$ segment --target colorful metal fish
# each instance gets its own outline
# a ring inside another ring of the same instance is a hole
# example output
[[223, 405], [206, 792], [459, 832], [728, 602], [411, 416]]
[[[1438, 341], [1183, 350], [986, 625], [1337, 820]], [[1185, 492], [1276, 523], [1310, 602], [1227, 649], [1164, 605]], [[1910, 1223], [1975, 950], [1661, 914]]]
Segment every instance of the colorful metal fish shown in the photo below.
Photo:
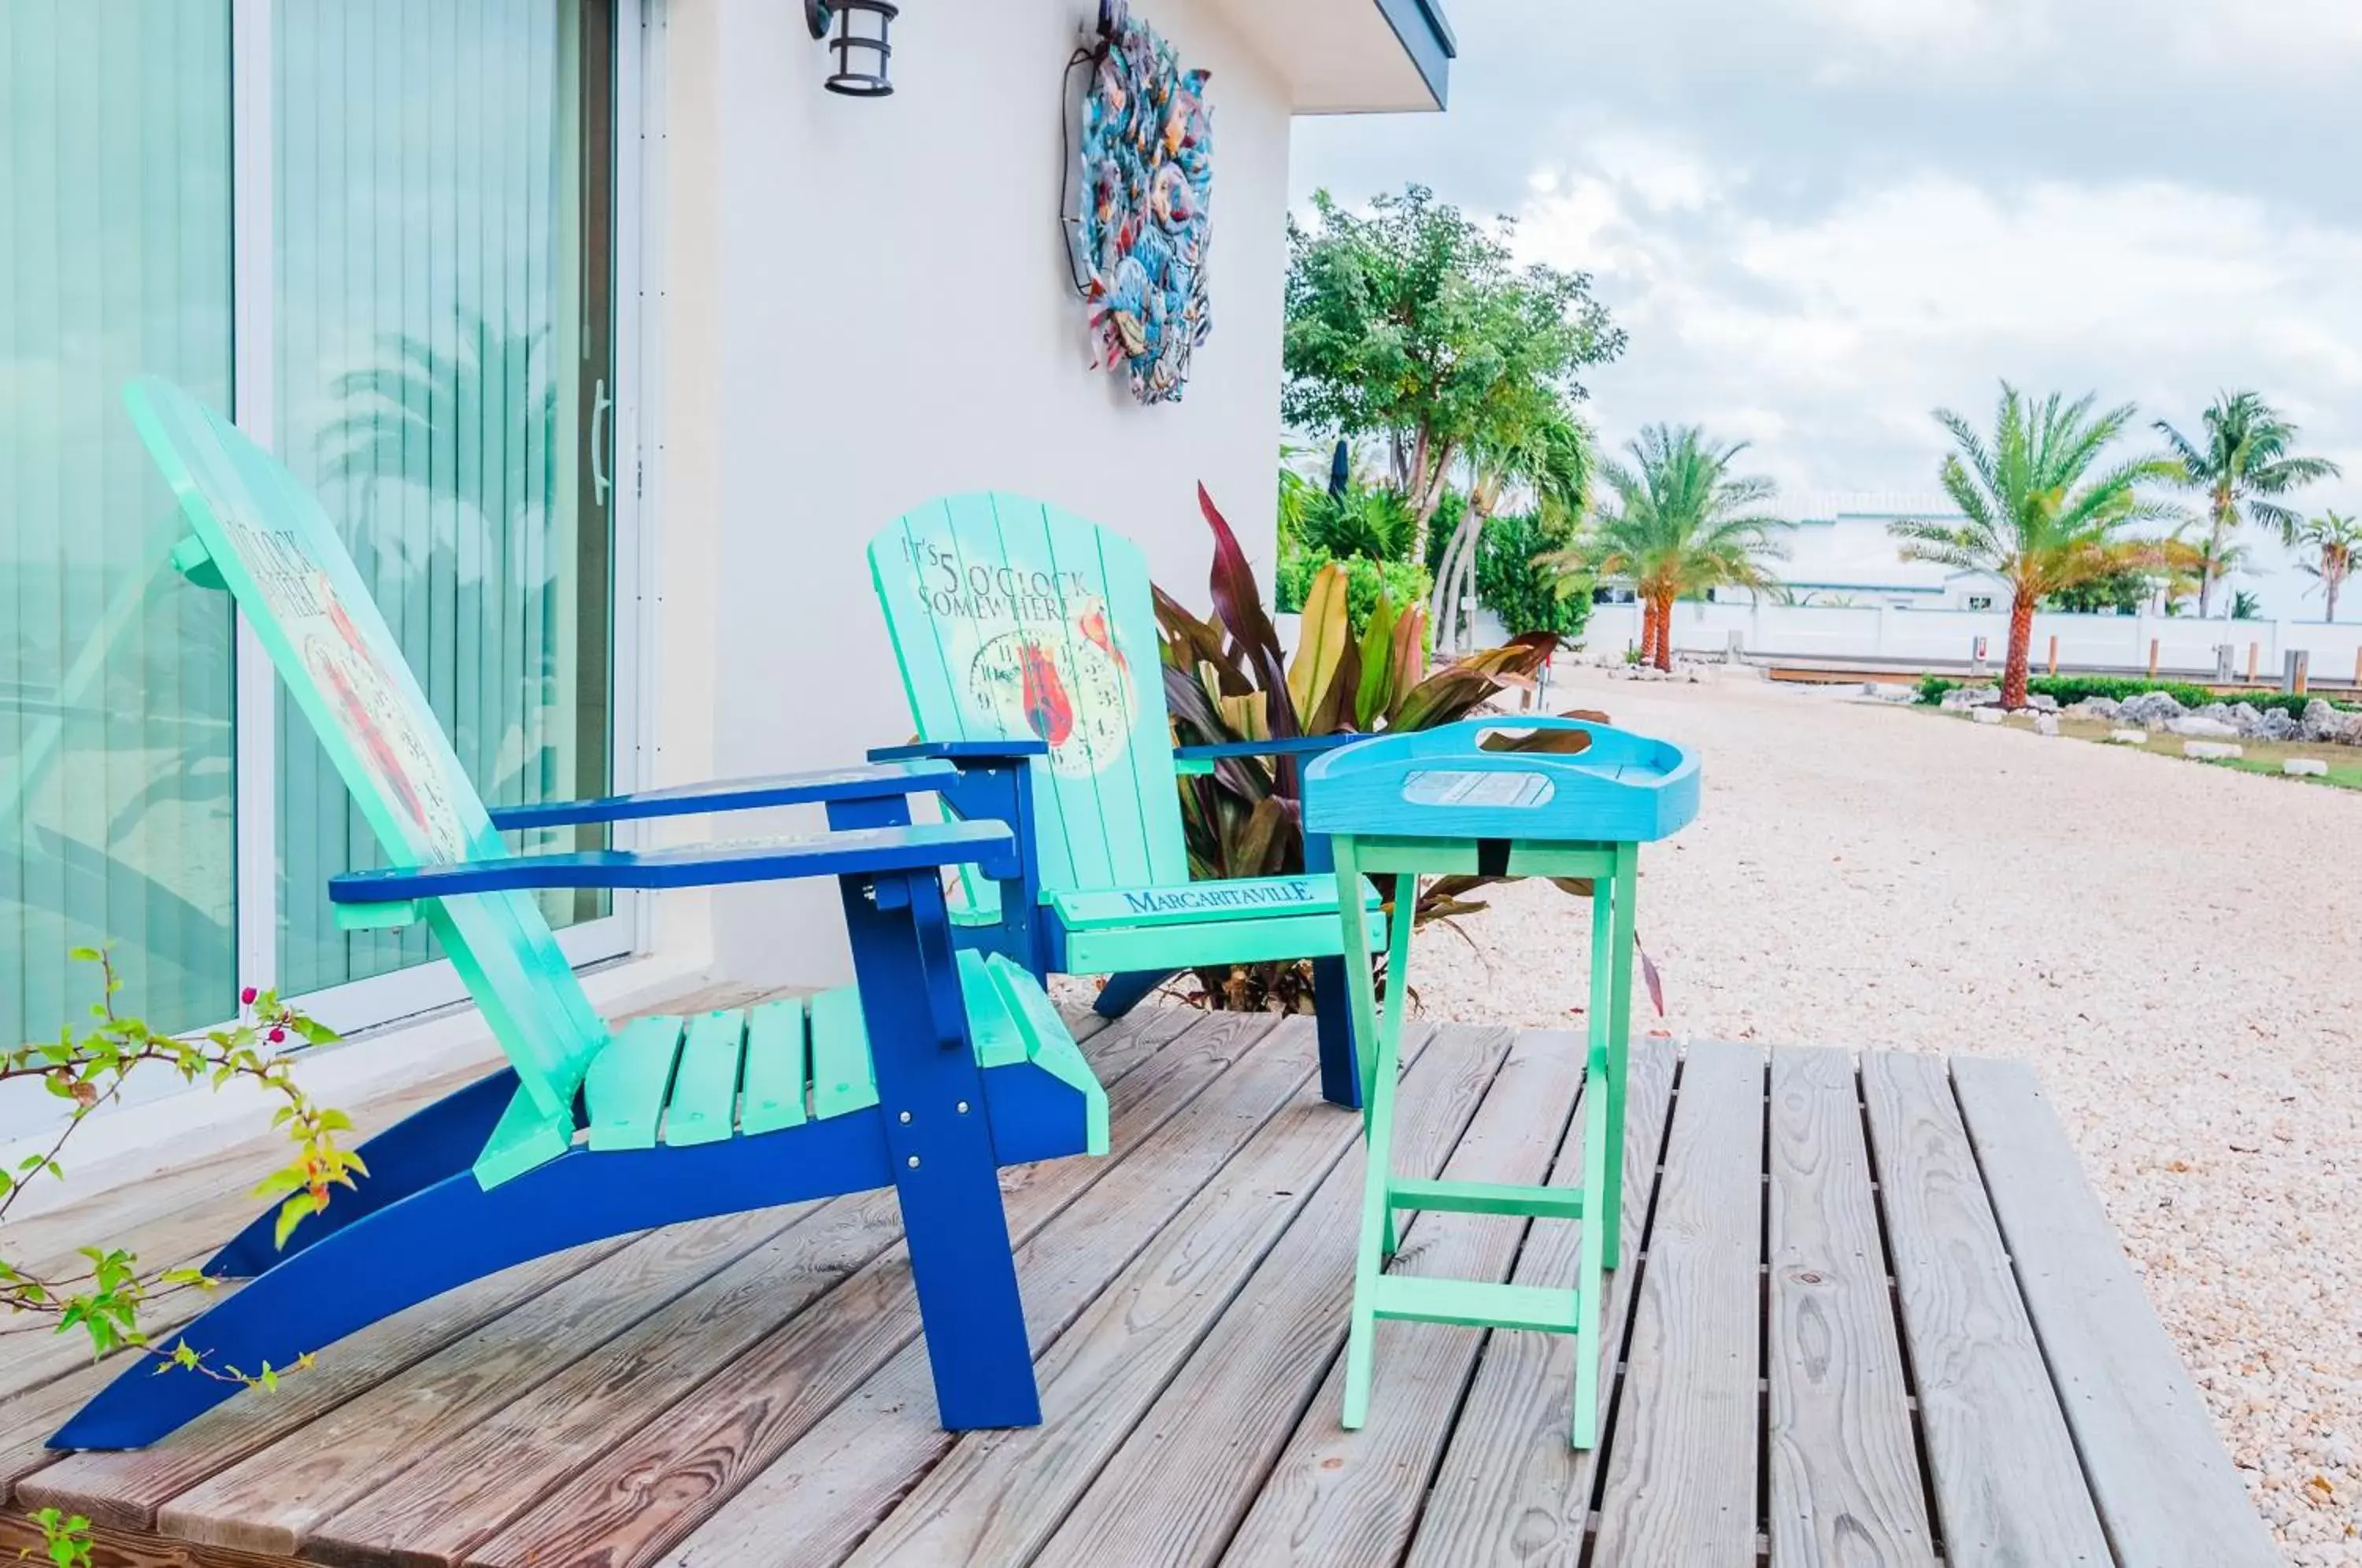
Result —
[[1131, 17], [1127, 0], [1101, 0], [1097, 65], [1080, 113], [1082, 128], [1075, 226], [1078, 259], [1090, 276], [1086, 290], [1096, 362], [1126, 371], [1133, 395], [1147, 404], [1181, 399], [1193, 353], [1211, 332], [1207, 266], [1211, 185], [1211, 115], [1203, 96], [1209, 72], [1182, 69], [1173, 47], [1150, 27]]

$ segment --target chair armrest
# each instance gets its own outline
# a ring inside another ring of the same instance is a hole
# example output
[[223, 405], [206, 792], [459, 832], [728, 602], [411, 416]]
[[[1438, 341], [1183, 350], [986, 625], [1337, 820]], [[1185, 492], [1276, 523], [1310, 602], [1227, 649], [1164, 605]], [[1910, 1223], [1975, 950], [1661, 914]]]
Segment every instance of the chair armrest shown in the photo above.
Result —
[[584, 801], [557, 801], [495, 809], [490, 813], [495, 828], [511, 831], [866, 799], [883, 799], [933, 791], [955, 777], [955, 770], [945, 761], [882, 761], [872, 766], [683, 786]]
[[1006, 739], [921, 743], [871, 749], [866, 755], [874, 764], [925, 759], [947, 761], [955, 764], [962, 762], [995, 763], [1028, 759], [1047, 755], [1049, 747], [1042, 740]]
[[1173, 754], [1177, 762], [1211, 761], [1240, 756], [1298, 756], [1319, 755], [1375, 738], [1368, 734], [1350, 733], [1339, 734], [1244, 741], [1175, 747]]
[[1006, 873], [1017, 852], [1013, 835], [1000, 822], [976, 822], [892, 827], [648, 851], [593, 851], [348, 873], [330, 879], [329, 897], [334, 905], [394, 904], [472, 894], [550, 889], [679, 889], [828, 876], [844, 877], [922, 871], [968, 862]]

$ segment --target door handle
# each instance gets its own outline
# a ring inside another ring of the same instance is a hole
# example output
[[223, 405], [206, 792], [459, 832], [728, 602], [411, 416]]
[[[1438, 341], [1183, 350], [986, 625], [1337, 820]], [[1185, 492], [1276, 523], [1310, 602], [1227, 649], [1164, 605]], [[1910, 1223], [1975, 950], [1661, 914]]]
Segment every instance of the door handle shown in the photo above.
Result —
[[604, 460], [606, 415], [614, 406], [602, 376], [595, 382], [589, 436], [594, 504], [602, 508], [606, 505], [612, 486]]

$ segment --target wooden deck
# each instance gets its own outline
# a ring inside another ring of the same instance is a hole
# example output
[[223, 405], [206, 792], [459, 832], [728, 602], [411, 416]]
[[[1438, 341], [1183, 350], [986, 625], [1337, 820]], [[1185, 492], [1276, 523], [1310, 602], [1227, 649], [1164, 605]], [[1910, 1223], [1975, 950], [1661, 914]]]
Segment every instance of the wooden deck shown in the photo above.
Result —
[[[1319, 1102], [1308, 1022], [1153, 1010], [1086, 1040], [1112, 1102], [1114, 1152], [1005, 1174], [1047, 1418], [1039, 1429], [952, 1437], [937, 1430], [892, 1198], [883, 1193], [732, 1217], [583, 1248], [458, 1289], [337, 1344], [275, 1395], [245, 1394], [146, 1453], [47, 1456], [39, 1441], [104, 1375], [28, 1336], [0, 1342], [0, 1478], [14, 1489], [0, 1552], [30, 1540], [19, 1510], [54, 1503], [98, 1521], [101, 1564], [1570, 1564], [1730, 1568], [1928, 1563], [2235, 1568], [2279, 1562], [2027, 1072], [2008, 1063], [1717, 1044], [1638, 1050], [1628, 1142], [1627, 1259], [1606, 1306], [1617, 1358], [1606, 1440], [1595, 1454], [1566, 1448], [1572, 1353], [1562, 1337], [1385, 1323], [1369, 1426], [1339, 1430], [1340, 1364], [1361, 1178], [1356, 1120]], [[1398, 1134], [1403, 1169], [1505, 1183], [1579, 1179], [1581, 1048], [1573, 1035], [1412, 1027]], [[113, 1207], [27, 1221], [14, 1246], [129, 1236], [149, 1257], [201, 1255], [248, 1213], [236, 1158], [216, 1158]], [[1410, 1222], [1397, 1268], [1540, 1284], [1573, 1277], [1573, 1225], [1429, 1214]]]

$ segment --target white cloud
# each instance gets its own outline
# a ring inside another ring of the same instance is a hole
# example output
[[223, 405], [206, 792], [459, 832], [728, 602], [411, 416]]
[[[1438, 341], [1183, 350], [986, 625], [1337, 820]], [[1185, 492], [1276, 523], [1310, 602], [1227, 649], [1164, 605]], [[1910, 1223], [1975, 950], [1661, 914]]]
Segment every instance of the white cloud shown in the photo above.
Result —
[[2306, 446], [2346, 464], [2349, 478], [2318, 487], [2300, 504], [2362, 511], [2362, 186], [2351, 178], [2351, 148], [2362, 142], [2362, 0], [1672, 0], [1569, 9], [1564, 0], [1485, 0], [1454, 12], [1462, 40], [1448, 116], [1300, 122], [1294, 181], [1360, 196], [1414, 179], [1476, 212], [1518, 211], [1524, 254], [1589, 270], [1631, 341], [1624, 360], [1586, 377], [1604, 434], [1617, 442], [1648, 420], [1695, 421], [1756, 443], [1755, 464], [1796, 491], [1925, 491], [1943, 441], [1928, 413], [1940, 403], [1982, 417], [2004, 375], [2035, 391], [2096, 392], [2189, 426], [2218, 389], [2257, 388], [2304, 425]]
[[1824, 66], [1825, 74], [1847, 74], [1866, 66], [1903, 64], [1925, 71], [1949, 71], [2040, 53], [2054, 41], [2053, 0], [1787, 0], [1779, 9], [1791, 13], [1796, 21], [1818, 30], [1835, 51]]
[[[1683, 201], [1667, 201], [1664, 170], [1694, 168], [1665, 148], [1636, 159], [1630, 137], [1609, 137], [1533, 182], [1519, 220], [1520, 249], [1530, 259], [1587, 269], [1633, 339], [1627, 360], [1593, 377], [1598, 418], [1615, 442], [1648, 421], [1694, 421], [1754, 444], [1753, 462], [1793, 491], [1926, 487], [1943, 441], [1928, 413], [1948, 404], [1981, 419], [2003, 375], [2028, 387], [2142, 402], [2145, 414], [2188, 424], [2218, 386], [2260, 386], [2312, 428], [2318, 447], [2362, 462], [2362, 293], [2343, 282], [2362, 276], [2362, 232], [2293, 220], [2254, 199], [2154, 181], [2090, 185], [2057, 181], [2003, 192], [1932, 170], [1848, 197], [1824, 211], [1783, 220], [1749, 205], [1744, 178], [1682, 177]], [[2273, 584], [2275, 606], [2294, 610], [2295, 584]]]

